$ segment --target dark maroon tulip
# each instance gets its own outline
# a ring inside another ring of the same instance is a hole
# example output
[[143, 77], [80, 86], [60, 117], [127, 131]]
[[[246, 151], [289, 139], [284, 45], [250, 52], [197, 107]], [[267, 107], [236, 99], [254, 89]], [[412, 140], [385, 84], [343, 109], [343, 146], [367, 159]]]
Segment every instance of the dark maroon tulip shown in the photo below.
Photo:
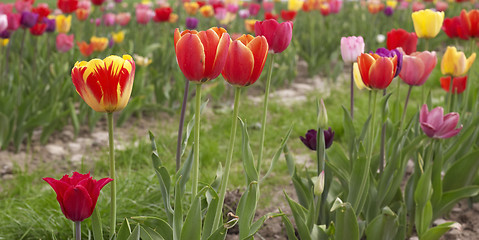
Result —
[[[317, 131], [313, 129], [309, 129], [305, 136], [306, 137], [300, 136], [301, 141], [310, 149], [314, 151], [316, 151], [317, 141], [316, 142], [317, 136]], [[325, 139], [325, 148], [327, 149], [332, 145], [334, 137], [334, 130], [333, 132], [331, 128], [327, 128], [329, 129], [323, 131]]]

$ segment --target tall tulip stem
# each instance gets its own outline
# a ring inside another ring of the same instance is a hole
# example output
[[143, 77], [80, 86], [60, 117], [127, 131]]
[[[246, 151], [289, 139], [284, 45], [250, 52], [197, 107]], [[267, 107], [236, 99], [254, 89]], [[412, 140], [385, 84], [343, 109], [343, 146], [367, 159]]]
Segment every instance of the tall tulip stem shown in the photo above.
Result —
[[222, 215], [222, 209], [227, 187], [233, 153], [236, 134], [238, 119], [239, 106], [241, 91], [241, 87], [235, 87], [235, 94], [234, 107], [232, 121], [232, 125], [231, 129], [229, 142], [227, 156], [225, 166], [224, 174], [221, 182], [219, 200], [216, 209], [216, 213], [213, 226], [215, 228], [219, 226]]
[[399, 128], [401, 130], [403, 123], [404, 122], [407, 110], [408, 103], [410, 96], [413, 86], [411, 86], [413, 85], [409, 86], [408, 92], [406, 98], [404, 107]]
[[115, 167], [114, 144], [113, 121], [113, 113], [108, 111], [107, 115], [108, 119], [109, 141], [109, 152], [110, 178], [116, 180], [111, 182], [111, 186], [110, 217], [110, 238], [115, 234], [116, 224], [116, 184], [117, 180], [115, 174]]
[[263, 112], [261, 126], [261, 130], [259, 151], [259, 155], [256, 168], [258, 172], [260, 174], [261, 164], [263, 156], [264, 141], [266, 128], [266, 123], [267, 115], [268, 103], [270, 87], [271, 83], [272, 71], [274, 62], [274, 58], [275, 54], [270, 54], [270, 58], [269, 67], [266, 84], [265, 94], [264, 101]]
[[350, 92], [350, 111], [351, 119], [354, 120], [354, 64], [351, 64], [351, 75]]
[[[374, 137], [375, 139], [374, 132], [375, 123], [376, 107], [377, 91], [374, 91], [372, 101], [372, 109], [370, 127], [370, 132], [369, 136], [370, 140], [370, 144], [368, 158], [369, 159], [368, 162], [370, 163], [371, 162], [374, 145]], [[369, 164], [367, 165], [369, 166]]]
[[75, 240], [81, 240], [81, 221], [76, 221], [75, 223], [74, 221], [75, 229]]
[[194, 138], [194, 155], [192, 179], [193, 179], [192, 192], [192, 204], [198, 192], [199, 159], [199, 155], [200, 149], [199, 150], [200, 130], [200, 118], [201, 96], [201, 90], [202, 84], [198, 84], [196, 85], [195, 108], [195, 115]]
[[179, 127], [177, 139], [176, 159], [176, 170], [177, 172], [180, 168], [181, 162], [181, 145], [182, 141], [183, 131], [184, 122], [186, 105], [188, 97], [189, 87], [189, 82], [190, 81], [186, 80], [184, 92], [184, 94], [182, 102], [182, 106], [180, 116]]

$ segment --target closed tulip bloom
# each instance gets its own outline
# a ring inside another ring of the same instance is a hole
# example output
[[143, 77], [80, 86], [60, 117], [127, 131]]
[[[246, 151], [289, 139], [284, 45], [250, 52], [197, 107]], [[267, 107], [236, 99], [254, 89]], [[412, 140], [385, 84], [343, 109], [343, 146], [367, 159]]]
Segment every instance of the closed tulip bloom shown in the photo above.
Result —
[[66, 52], [70, 51], [73, 47], [74, 43], [74, 36], [73, 34], [69, 35], [63, 34], [65, 33], [60, 33], [56, 38], [56, 47], [59, 52]]
[[402, 80], [406, 83], [411, 86], [418, 86], [423, 85], [428, 78], [430, 74], [437, 64], [437, 60], [436, 53], [432, 52], [425, 51], [423, 52], [417, 52], [410, 55], [403, 55], [403, 62], [402, 69], [399, 75]]
[[[300, 140], [311, 150], [316, 151], [317, 147], [317, 130], [313, 129], [309, 129], [304, 137], [300, 135]], [[323, 130], [325, 143], [325, 149], [328, 149], [332, 145], [334, 137], [335, 132], [333, 132], [330, 126], [327, 130]]]
[[51, 11], [50, 10], [48, 6], [48, 4], [43, 3], [39, 3], [37, 7], [33, 8], [32, 7], [32, 12], [35, 13], [39, 14], [39, 21], [41, 21], [49, 15]]
[[329, 1], [330, 11], [331, 13], [335, 14], [339, 13], [340, 9], [341, 10], [343, 2], [342, 0], [331, 0]]
[[57, 3], [57, 7], [65, 14], [69, 14], [77, 10], [78, 6], [78, 0], [58, 0]]
[[154, 14], [148, 7], [141, 7], [139, 6], [144, 6], [140, 4], [136, 9], [135, 12], [136, 19], [138, 23], [143, 24], [147, 24], [151, 19]]
[[125, 32], [123, 31], [119, 31], [115, 33], [112, 33], [112, 38], [114, 43], [120, 43], [124, 41], [125, 36]]
[[199, 10], [202, 16], [208, 18], [214, 16], [214, 11], [212, 6], [210, 5], [205, 5], [201, 7], [200, 8]]
[[392, 7], [388, 6], [384, 9], [384, 14], [387, 16], [392, 16], [394, 12], [394, 9]]
[[81, 54], [85, 57], [86, 57], [90, 56], [93, 52], [94, 51], [93, 46], [92, 44], [89, 44], [84, 41], [80, 42], [77, 43], [77, 44], [79, 48]]
[[49, 19], [51, 18], [46, 18], [42, 21], [44, 21], [44, 24], [45, 22], [47, 26], [45, 31], [49, 33], [55, 32], [56, 28], [56, 20], [53, 18]]
[[276, 14], [274, 14], [270, 12], [265, 12], [264, 15], [264, 19], [266, 20], [271, 19], [278, 20], [279, 16]]
[[411, 54], [416, 51], [417, 47], [418, 36], [414, 33], [410, 33], [403, 29], [394, 29], [387, 33], [387, 49], [392, 50], [400, 47], [407, 54]]
[[256, 16], [258, 14], [261, 7], [261, 5], [256, 3], [252, 3], [250, 4], [248, 9], [251, 16]]
[[302, 8], [303, 2], [304, 1], [298, 0], [288, 0], [287, 10], [297, 12], [295, 11], [299, 11]]
[[444, 12], [436, 12], [429, 9], [425, 9], [427, 10], [422, 10], [412, 13], [412, 17], [414, 28], [416, 33], [419, 38], [434, 38], [438, 34], [441, 29], [443, 23], [444, 17]]
[[8, 21], [8, 25], [7, 30], [12, 31], [14, 31], [18, 29], [20, 25], [21, 19], [21, 14], [15, 13], [6, 13]]
[[454, 77], [453, 80], [453, 85], [451, 90], [451, 76], [443, 77], [440, 78], [440, 82], [441, 86], [446, 92], [450, 92], [452, 89], [452, 93], [455, 94], [460, 94], [464, 92], [466, 88], [468, 75], [466, 75], [462, 77]]
[[392, 58], [396, 56], [397, 56], [396, 72], [395, 73], [394, 77], [398, 76], [402, 69], [403, 59], [403, 52], [397, 49], [389, 50], [385, 48], [378, 48], [375, 53], [379, 55], [381, 57], [387, 57]]
[[78, 8], [75, 12], [75, 14], [78, 20], [83, 21], [87, 19], [89, 15], [89, 11], [85, 9], [81, 8]]
[[228, 83], [237, 86], [248, 86], [254, 83], [260, 76], [266, 60], [268, 51], [268, 44], [266, 38], [263, 36], [254, 37], [250, 35], [243, 35], [230, 44], [225, 66], [222, 72], [222, 75]]
[[466, 40], [470, 39], [469, 38], [469, 31], [466, 24], [463, 22], [459, 16], [458, 16], [451, 18], [447, 18], [445, 19], [443, 24], [442, 29], [446, 34], [449, 38], [460, 38]]
[[188, 80], [200, 83], [202, 83], [215, 78], [220, 74], [224, 66], [228, 52], [228, 48], [230, 44], [230, 37], [224, 28], [211, 28], [205, 31], [186, 30], [180, 33], [179, 29], [176, 29], [174, 35], [174, 41], [177, 60], [180, 69]]
[[186, 20], [186, 28], [190, 29], [191, 30], [196, 28], [199, 22], [200, 21], [196, 18], [192, 17], [187, 17]]
[[199, 9], [199, 4], [196, 2], [186, 2], [182, 4], [184, 5], [183, 6], [185, 10], [185, 12], [189, 15], [196, 15]]
[[71, 20], [72, 16], [70, 15], [67, 16], [63, 15], [59, 15], [55, 18], [56, 22], [56, 29], [58, 33], [67, 33], [70, 31], [71, 25]]
[[154, 21], [159, 22], [165, 22], [169, 20], [170, 15], [172, 12], [172, 8], [168, 7], [163, 7], [155, 9], [155, 16], [153, 19]]
[[30, 28], [34, 26], [36, 24], [39, 17], [39, 15], [35, 13], [24, 11], [23, 13], [22, 11], [20, 22], [22, 26], [26, 28]]
[[6, 30], [8, 26], [8, 20], [7, 15], [3, 14], [0, 13], [0, 32], [2, 32]]
[[362, 36], [356, 37], [357, 36], [353, 36], [349, 37], [342, 37], [341, 40], [341, 54], [342, 58], [345, 63], [350, 64], [357, 61], [358, 56], [365, 52], [364, 51], [365, 45], [364, 40]]
[[261, 21], [257, 21], [254, 28], [256, 36], [263, 36], [267, 39], [270, 52], [275, 53], [280, 53], [284, 51], [289, 45], [291, 41], [292, 35], [293, 23], [288, 21], [288, 22], [279, 23], [275, 20], [271, 19], [269, 20]]
[[450, 75], [454, 77], [459, 76], [465, 75], [469, 69], [472, 65], [477, 55], [474, 52], [467, 60], [463, 52], [458, 52], [455, 47], [448, 46], [444, 55], [441, 62], [441, 70], [442, 74], [446, 75]]
[[108, 47], [109, 39], [105, 37], [100, 37], [92, 36], [90, 40], [90, 44], [93, 46], [93, 50], [96, 51], [101, 52], [105, 50]]
[[271, 12], [274, 10], [274, 2], [270, 1], [263, 1], [262, 4], [263, 8], [266, 13]]
[[242, 9], [238, 11], [238, 16], [239, 14], [240, 18], [245, 19], [249, 17], [249, 10], [245, 9]]
[[328, 16], [329, 15], [331, 11], [330, 10], [329, 4], [327, 3], [323, 3], [319, 4], [319, 10], [321, 14], [321, 15], [326, 16]]
[[0, 39], [0, 46], [4, 47], [8, 45], [9, 41], [9, 39], [7, 38], [5, 39]]
[[412, 7], [411, 7], [413, 12], [415, 12], [423, 10], [427, 7], [426, 6], [424, 3], [420, 2], [414, 2], [412, 3]]
[[294, 11], [281, 10], [281, 18], [285, 21], [293, 21], [295, 18], [297, 13], [298, 12]]
[[457, 135], [462, 130], [462, 125], [458, 128], [456, 128], [459, 120], [459, 114], [455, 112], [449, 113], [446, 115], [444, 115], [444, 109], [441, 107], [437, 107], [429, 112], [428, 107], [425, 103], [421, 108], [419, 120], [421, 127], [423, 131], [428, 137], [432, 138], [441, 139], [450, 138]]
[[5, 31], [0, 32], [0, 39], [9, 39], [11, 36], [11, 32], [7, 30], [3, 30]]
[[115, 18], [115, 22], [121, 26], [127, 26], [131, 19], [131, 14], [129, 12], [125, 12], [123, 13], [118, 13]]
[[384, 9], [384, 4], [379, 2], [372, 2], [368, 4], [368, 11], [372, 14], [376, 14], [380, 12]]
[[65, 175], [59, 180], [47, 177], [48, 178], [43, 178], [53, 189], [56, 192], [58, 201], [62, 211], [66, 218], [75, 222], [80, 222], [91, 216], [95, 208], [101, 189], [107, 184], [114, 180], [110, 178], [104, 178], [97, 181], [90, 176], [90, 174], [81, 174], [75, 171], [72, 176]]
[[479, 10], [477, 9], [470, 10], [469, 12], [463, 9], [460, 14], [460, 18], [462, 23], [464, 24], [465, 28], [470, 36], [473, 37], [479, 37]]
[[31, 29], [30, 27], [30, 33], [35, 36], [39, 36], [43, 35], [44, 31], [45, 32], [47, 25], [44, 23], [39, 23], [35, 24]]
[[103, 60], [99, 59], [93, 59], [88, 62], [84, 61], [76, 63], [71, 72], [73, 84], [74, 84], [78, 93], [89, 106], [94, 110], [98, 112], [110, 112], [120, 111], [126, 106], [130, 98], [135, 74], [135, 64], [130, 55], [124, 55], [121, 57], [112, 55]]
[[32, 7], [33, 3], [34, 5], [35, 0], [16, 0], [14, 4], [16, 10], [20, 13], [26, 11], [31, 11]]
[[373, 53], [364, 53], [359, 56], [357, 60], [357, 64], [353, 65], [357, 68], [354, 78], [357, 86], [361, 89], [365, 87], [369, 89], [384, 89], [388, 87], [395, 75], [397, 67], [398, 56], [390, 57], [382, 57], [377, 54]]
[[435, 7], [437, 11], [442, 11], [442, 12], [446, 11], [448, 7], [448, 3], [443, 1], [437, 1]]

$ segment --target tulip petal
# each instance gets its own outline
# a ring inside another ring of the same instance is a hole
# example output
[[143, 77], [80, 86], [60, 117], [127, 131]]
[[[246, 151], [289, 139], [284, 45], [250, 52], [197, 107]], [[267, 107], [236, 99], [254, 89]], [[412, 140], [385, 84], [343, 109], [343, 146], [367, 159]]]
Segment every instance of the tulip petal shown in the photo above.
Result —
[[[64, 182], [60, 180], [58, 180], [51, 178], [47, 177], [42, 179], [47, 182], [53, 189], [57, 195], [57, 200], [60, 202], [64, 201], [63, 200], [63, 196], [70, 186], [69, 184]], [[67, 175], [66, 175], [67, 177], [69, 176]]]
[[254, 67], [254, 58], [253, 54], [249, 48], [244, 45], [241, 41], [235, 40], [230, 44], [225, 66], [222, 72], [225, 79], [231, 84], [236, 85], [243, 86], [247, 84], [249, 80]]
[[[435, 67], [437, 63], [437, 57], [435, 52], [431, 52], [426, 51], [422, 52], [416, 56], [417, 58], [421, 59], [424, 65], [424, 70], [422, 75], [419, 81], [419, 85], [421, 85], [425, 83], [425, 82], [429, 77], [429, 76]], [[403, 67], [404, 69], [404, 64]]]
[[419, 121], [422, 123], [426, 123], [428, 118], [429, 111], [428, 110], [428, 106], [425, 104], [424, 103], [420, 111]]
[[353, 76], [355, 84], [359, 90], [366, 89], [370, 90], [363, 82], [362, 77], [361, 79], [361, 74], [358, 65], [359, 64], [355, 62], [353, 65]]
[[463, 126], [462, 125], [457, 129], [455, 129], [445, 133], [446, 134], [440, 135], [436, 136], [443, 139], [450, 138], [457, 135], [462, 130]]
[[64, 213], [67, 218], [73, 221], [82, 221], [87, 218], [91, 216], [94, 206], [91, 198], [87, 190], [82, 185], [78, 185], [74, 187], [71, 187], [65, 192], [63, 200]]
[[434, 138], [434, 133], [436, 132], [436, 128], [435, 130], [434, 126], [430, 125], [431, 124], [421, 122], [421, 124], [420, 124], [423, 131], [427, 136], [432, 138], [433, 136]]
[[269, 48], [275, 52], [273, 53], [280, 53], [284, 51], [289, 45], [291, 41], [292, 37], [292, 32], [293, 24], [290, 22], [284, 22], [279, 25], [279, 27], [275, 33], [276, 38], [273, 38], [272, 44], [269, 44]]
[[361, 54], [357, 59], [358, 66], [361, 74], [361, 77], [363, 84], [369, 87], [370, 85], [369, 74], [371, 66], [375, 61], [375, 58], [369, 54]]
[[207, 76], [212, 72], [214, 65], [216, 54], [217, 47], [219, 42], [219, 37], [217, 33], [211, 29], [206, 30], [208, 31], [202, 31], [198, 33], [198, 37], [199, 37], [203, 46], [205, 53], [205, 61], [204, 76]]
[[454, 130], [458, 123], [459, 119], [459, 114], [454, 112], [452, 113], [450, 113], [444, 116], [443, 120], [443, 124], [441, 126], [436, 132], [435, 134], [438, 136], [440, 136], [444, 135], [453, 130]]
[[389, 58], [381, 57], [373, 63], [369, 71], [369, 86], [373, 88], [379, 89], [383, 89], [389, 86], [394, 76], [395, 72], [395, 67], [393, 63]]
[[187, 79], [193, 81], [199, 81], [203, 80], [203, 75], [205, 68], [205, 51], [200, 39], [197, 34], [192, 34], [188, 33], [181, 37], [178, 41], [176, 45], [176, 52], [178, 64], [181, 70]]
[[279, 31], [278, 27], [280, 27], [280, 22], [279, 24], [276, 20], [270, 19], [262, 21], [257, 21], [254, 28], [256, 36], [263, 36], [267, 39], [268, 43], [268, 45], [272, 47], [273, 45], [274, 40], [278, 37], [279, 37]]
[[437, 130], [442, 126], [443, 122], [444, 113], [444, 109], [441, 107], [436, 107], [429, 112], [427, 119], [427, 123], [432, 126]]
[[268, 44], [266, 38], [263, 36], [262, 36], [254, 38], [251, 42], [249, 42], [247, 46], [251, 51], [253, 55], [254, 59], [254, 67], [251, 74], [250, 78], [250, 82], [246, 85], [250, 85], [252, 84], [258, 79], [262, 72], [267, 57], [268, 51]]
[[422, 85], [421, 78], [424, 74], [425, 68], [424, 64], [422, 60], [416, 57], [410, 56], [405, 55], [403, 58], [403, 62], [402, 69], [399, 75], [402, 80], [409, 85], [416, 85], [414, 86]]
[[462, 75], [467, 73], [467, 72], [470, 68], [474, 62], [476, 57], [476, 53], [472, 53], [472, 55], [466, 60], [465, 67], [463, 74], [460, 75]]
[[231, 41], [230, 38], [229, 34], [225, 33], [223, 33], [220, 39], [216, 49], [216, 55], [214, 59], [214, 61], [212, 65], [213, 67], [210, 72], [211, 73], [205, 73], [205, 77], [209, 79], [213, 79], [217, 77], [220, 74], [224, 67], [228, 53], [229, 46]]

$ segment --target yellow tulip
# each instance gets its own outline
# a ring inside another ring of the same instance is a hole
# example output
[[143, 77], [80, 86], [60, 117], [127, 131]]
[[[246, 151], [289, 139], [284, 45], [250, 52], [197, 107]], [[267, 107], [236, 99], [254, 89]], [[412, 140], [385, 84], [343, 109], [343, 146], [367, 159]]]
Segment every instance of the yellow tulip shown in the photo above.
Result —
[[8, 37], [7, 39], [0, 39], [0, 45], [3, 46], [3, 47], [8, 45], [9, 41]]
[[206, 5], [202, 6], [199, 10], [200, 12], [203, 16], [209, 18], [207, 17], [212, 17], [214, 14], [214, 10], [212, 6], [210, 5]]
[[303, 4], [303, 1], [299, 0], [289, 0], [288, 3], [288, 7], [287, 5], [288, 10], [293, 11], [297, 11], [301, 9]]
[[415, 30], [417, 37], [422, 38], [434, 38], [440, 31], [443, 24], [444, 18], [444, 12], [436, 12], [429, 9], [425, 9], [427, 10], [422, 10], [412, 13], [412, 18]]
[[55, 18], [56, 24], [56, 29], [58, 33], [65, 33], [65, 34], [69, 32], [71, 27], [71, 20], [72, 18], [70, 14], [67, 18], [65, 15], [59, 15]]
[[124, 41], [125, 33], [124, 31], [120, 31], [115, 33], [114, 32], [110, 33], [112, 34], [112, 38], [115, 44], [116, 43], [120, 43]]
[[179, 17], [177, 14], [173, 13], [171, 13], [168, 20], [170, 24], [171, 23], [176, 23]]
[[455, 47], [448, 46], [446, 51], [442, 59], [441, 64], [441, 70], [442, 74], [446, 75], [450, 75], [454, 77], [465, 75], [473, 63], [477, 55], [474, 52], [467, 60], [464, 52], [458, 52]]
[[396, 8], [396, 7], [398, 3], [397, 1], [393, 0], [387, 0], [386, 3], [386, 5], [392, 8]]
[[196, 15], [197, 12], [199, 8], [199, 4], [196, 2], [185, 2], [183, 5], [185, 10], [187, 14], [192, 15]]
[[98, 52], [104, 51], [107, 47], [109, 42], [108, 38], [102, 37], [98, 37], [92, 36], [90, 40], [90, 44], [93, 46], [93, 50], [96, 51], [100, 51]]

